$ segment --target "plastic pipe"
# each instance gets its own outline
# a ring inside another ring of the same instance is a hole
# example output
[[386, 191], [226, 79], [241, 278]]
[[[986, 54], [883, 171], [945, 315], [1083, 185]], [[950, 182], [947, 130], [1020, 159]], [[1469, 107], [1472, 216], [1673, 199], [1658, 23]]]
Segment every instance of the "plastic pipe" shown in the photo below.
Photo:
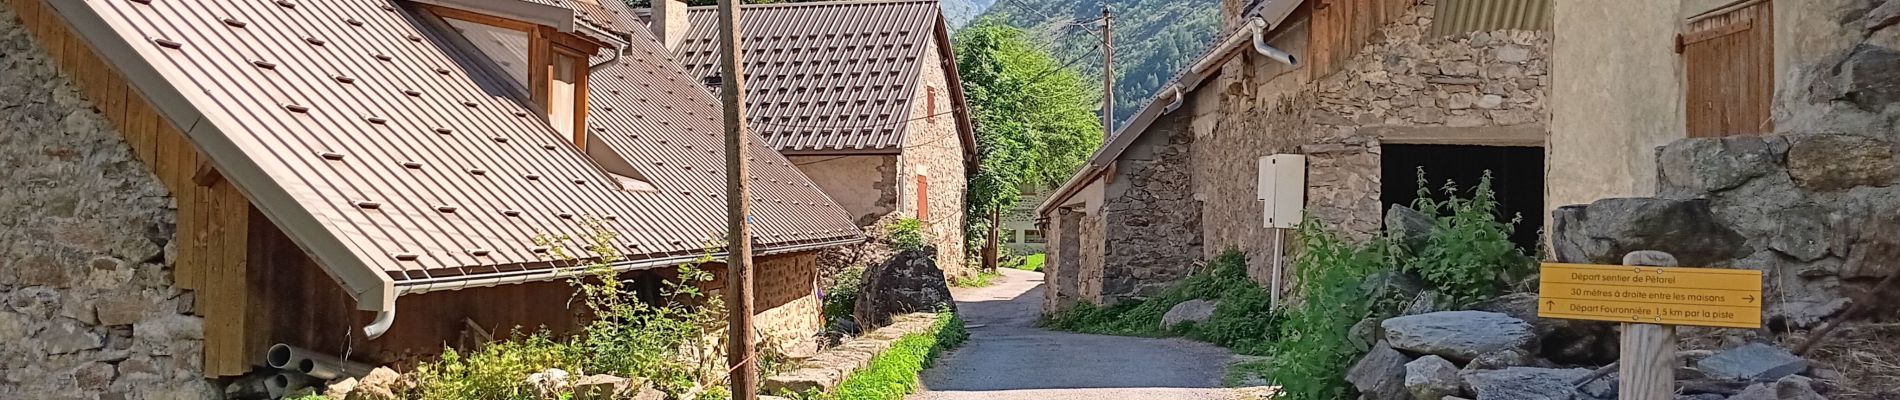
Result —
[[266, 361], [269, 367], [324, 380], [338, 379], [344, 377], [364, 377], [373, 369], [365, 364], [352, 362], [336, 357], [280, 343], [272, 346], [267, 353]]

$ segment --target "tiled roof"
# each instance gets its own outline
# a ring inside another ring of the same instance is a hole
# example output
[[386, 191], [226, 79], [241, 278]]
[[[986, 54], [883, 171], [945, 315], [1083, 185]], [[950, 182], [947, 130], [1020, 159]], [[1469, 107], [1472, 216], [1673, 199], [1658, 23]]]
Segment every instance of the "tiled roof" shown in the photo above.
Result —
[[[748, 93], [748, 110], [752, 128], [775, 147], [789, 154], [814, 151], [895, 151], [901, 148], [908, 120], [928, 117], [911, 113], [921, 63], [940, 61], [937, 54], [924, 54], [936, 38], [940, 15], [939, 4], [933, 0], [894, 0], [796, 3], [746, 6], [742, 13]], [[697, 7], [689, 9], [690, 28], [684, 41], [673, 52], [692, 77], [719, 75], [715, 7]]]
[[[326, 268], [368, 268], [393, 280], [398, 293], [464, 285], [498, 284], [553, 268], [533, 240], [540, 234], [587, 235], [584, 219], [593, 215], [622, 234], [615, 244], [633, 260], [701, 254], [725, 235], [726, 207], [721, 123], [715, 101], [696, 78], [685, 75], [644, 28], [629, 30], [633, 43], [619, 63], [591, 74], [589, 131], [629, 161], [659, 190], [638, 192], [619, 189], [613, 179], [540, 118], [499, 78], [454, 52], [410, 10], [394, 0], [154, 1], [84, 0], [118, 39], [131, 47], [139, 67], [147, 65], [204, 117], [187, 128], [195, 143], [230, 143], [236, 151], [208, 151], [214, 164], [247, 193], [287, 193], [282, 203], [253, 194], [253, 202], [281, 226], [279, 215], [314, 217], [316, 234], [291, 236], [307, 248], [323, 249], [304, 241], [341, 242], [337, 252], [311, 251]], [[754, 232], [762, 252], [856, 240], [862, 236], [846, 214], [783, 158], [753, 138]], [[356, 294], [376, 288], [351, 287]], [[570, 247], [567, 254], [591, 254]]]

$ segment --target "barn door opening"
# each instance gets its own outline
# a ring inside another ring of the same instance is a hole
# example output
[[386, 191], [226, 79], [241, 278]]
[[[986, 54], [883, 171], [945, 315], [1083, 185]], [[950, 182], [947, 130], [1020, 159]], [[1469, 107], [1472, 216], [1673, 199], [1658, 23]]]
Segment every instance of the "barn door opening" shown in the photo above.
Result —
[[1385, 144], [1383, 148], [1381, 200], [1383, 211], [1396, 204], [1411, 206], [1418, 197], [1417, 171], [1422, 167], [1434, 192], [1448, 181], [1456, 182], [1461, 197], [1469, 197], [1471, 189], [1477, 186], [1485, 172], [1489, 171], [1492, 177], [1491, 187], [1498, 201], [1498, 219], [1508, 222], [1513, 217], [1522, 217], [1511, 234], [1511, 241], [1531, 255], [1535, 253], [1544, 219], [1541, 213], [1545, 188], [1544, 149], [1537, 147], [1472, 146], [1466, 145], [1419, 145]]

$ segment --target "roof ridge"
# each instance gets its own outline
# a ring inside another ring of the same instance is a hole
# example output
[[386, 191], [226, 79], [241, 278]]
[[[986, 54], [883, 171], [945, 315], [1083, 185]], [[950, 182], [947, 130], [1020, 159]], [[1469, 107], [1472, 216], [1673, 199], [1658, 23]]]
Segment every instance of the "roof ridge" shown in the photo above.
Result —
[[[832, 6], [865, 5], [903, 4], [922, 3], [941, 3], [941, 0], [834, 0], [830, 1], [821, 1], [765, 4], [743, 4], [741, 9], [766, 9]], [[687, 11], [705, 11], [716, 10], [717, 6], [690, 6]]]

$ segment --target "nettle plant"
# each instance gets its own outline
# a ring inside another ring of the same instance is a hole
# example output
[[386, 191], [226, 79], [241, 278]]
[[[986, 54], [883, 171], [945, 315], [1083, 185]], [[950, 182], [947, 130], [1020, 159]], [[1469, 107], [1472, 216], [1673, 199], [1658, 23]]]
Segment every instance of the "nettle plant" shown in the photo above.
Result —
[[888, 240], [893, 248], [898, 251], [920, 250], [929, 246], [929, 239], [921, 221], [915, 218], [902, 218], [888, 226]]
[[1420, 188], [1413, 208], [1434, 218], [1435, 232], [1421, 249], [1401, 249], [1408, 254], [1403, 263], [1408, 272], [1415, 273], [1457, 304], [1468, 304], [1494, 297], [1505, 288], [1510, 277], [1525, 274], [1532, 267], [1531, 260], [1510, 239], [1513, 227], [1521, 221], [1521, 216], [1514, 215], [1507, 220], [1501, 219], [1497, 211], [1499, 204], [1491, 185], [1492, 179], [1489, 171], [1485, 172], [1477, 185], [1469, 190], [1469, 195], [1463, 195], [1453, 182], [1447, 181], [1435, 192], [1427, 182], [1424, 171], [1420, 168], [1417, 178]]
[[[657, 294], [664, 301], [646, 302], [611, 267], [623, 258], [611, 245], [618, 235], [596, 219], [587, 219], [590, 232], [581, 237], [545, 234], [534, 239], [535, 245], [549, 247], [551, 261], [581, 266], [569, 279], [576, 289], [569, 307], [581, 307], [587, 319], [580, 332], [562, 339], [540, 329], [527, 334], [517, 330], [510, 338], [464, 354], [448, 348], [438, 360], [420, 364], [416, 370], [416, 384], [412, 398], [431, 399], [567, 398], [571, 393], [544, 394], [525, 379], [530, 374], [556, 367], [574, 374], [604, 374], [648, 380], [657, 389], [679, 397], [718, 398], [725, 392], [718, 382], [724, 378], [722, 330], [724, 307], [720, 300], [704, 294], [698, 286], [715, 278], [699, 266], [711, 261], [710, 256], [677, 267], [674, 278], [663, 281]], [[589, 256], [581, 257], [569, 253], [569, 248], [582, 248]]]

